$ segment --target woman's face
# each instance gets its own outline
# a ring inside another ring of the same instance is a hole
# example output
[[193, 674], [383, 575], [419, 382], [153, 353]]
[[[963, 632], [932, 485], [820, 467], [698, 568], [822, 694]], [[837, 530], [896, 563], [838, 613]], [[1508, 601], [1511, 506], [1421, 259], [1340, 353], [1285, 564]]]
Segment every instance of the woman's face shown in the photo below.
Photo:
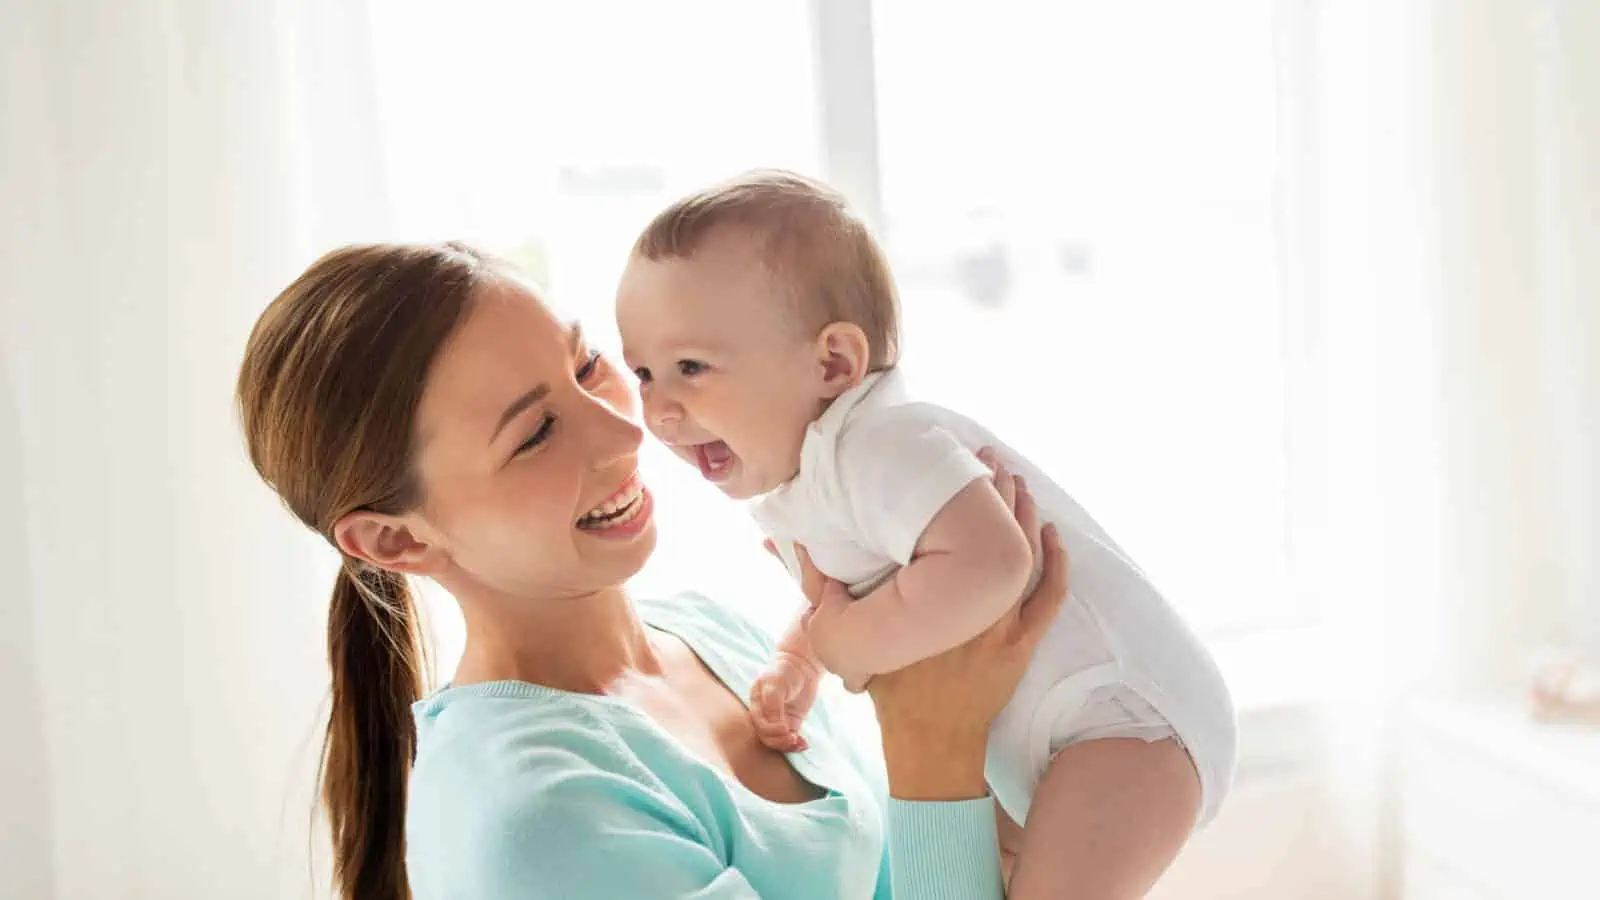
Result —
[[424, 497], [418, 513], [448, 560], [438, 577], [450, 588], [464, 587], [460, 580], [514, 598], [573, 596], [619, 585], [641, 568], [656, 543], [651, 500], [638, 477], [636, 454], [642, 438], [632, 389], [616, 367], [587, 346], [575, 325], [563, 322], [523, 286], [507, 283], [482, 290], [436, 358], [418, 410], [419, 471]]

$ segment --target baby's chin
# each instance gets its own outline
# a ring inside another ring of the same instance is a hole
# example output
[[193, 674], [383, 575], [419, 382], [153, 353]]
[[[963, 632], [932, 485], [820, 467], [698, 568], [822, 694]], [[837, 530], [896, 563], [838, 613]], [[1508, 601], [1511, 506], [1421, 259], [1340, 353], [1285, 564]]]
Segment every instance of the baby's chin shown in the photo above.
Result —
[[[774, 477], [769, 472], [761, 473], [747, 473], [753, 477], [733, 479], [727, 484], [721, 486], [725, 494], [737, 500], [748, 500], [767, 494], [784, 486], [793, 480], [798, 471], [792, 471], [785, 477]], [[741, 471], [740, 475], [748, 474]]]
[[714, 485], [724, 494], [731, 499], [741, 501], [753, 499], [771, 491], [776, 485], [767, 483], [755, 473], [749, 472], [741, 460], [737, 471], [729, 478]]
[[775, 480], [760, 473], [751, 471], [742, 459], [737, 464], [734, 472], [726, 479], [712, 482], [714, 486], [728, 498], [738, 501], [747, 501], [769, 493], [784, 484], [787, 480]]
[[769, 491], [735, 484], [721, 484], [716, 486], [728, 498], [737, 501], [746, 501], [761, 496]]

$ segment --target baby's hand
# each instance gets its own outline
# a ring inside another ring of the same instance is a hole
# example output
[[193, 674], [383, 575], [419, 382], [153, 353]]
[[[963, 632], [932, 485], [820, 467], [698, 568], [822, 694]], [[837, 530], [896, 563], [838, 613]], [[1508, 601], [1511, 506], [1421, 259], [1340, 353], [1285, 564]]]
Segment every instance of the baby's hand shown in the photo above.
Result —
[[800, 733], [800, 725], [815, 701], [821, 672], [817, 665], [797, 654], [779, 651], [771, 667], [754, 681], [750, 701], [751, 714], [759, 738], [765, 746], [786, 753], [805, 751], [809, 745]]

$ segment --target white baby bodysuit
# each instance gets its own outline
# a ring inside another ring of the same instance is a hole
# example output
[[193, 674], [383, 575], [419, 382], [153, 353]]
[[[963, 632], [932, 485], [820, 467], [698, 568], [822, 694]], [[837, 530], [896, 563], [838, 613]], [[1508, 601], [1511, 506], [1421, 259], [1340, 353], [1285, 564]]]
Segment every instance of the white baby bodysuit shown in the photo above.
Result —
[[[974, 453], [984, 446], [993, 447], [1004, 467], [1026, 479], [1043, 522], [1054, 522], [1069, 556], [1070, 595], [1008, 705], [992, 728], [986, 766], [991, 789], [1013, 820], [1024, 823], [1034, 788], [1056, 750], [1077, 741], [1108, 737], [1178, 738], [1194, 761], [1204, 793], [1201, 822], [1211, 818], [1231, 784], [1235, 754], [1235, 715], [1220, 673], [1200, 641], [1098, 524], [1047, 475], [969, 418], [938, 406], [911, 401], [898, 370], [872, 374], [833, 403], [806, 431], [798, 476], [751, 505], [755, 520], [776, 545], [789, 571], [799, 577], [794, 545], [804, 546], [818, 568], [862, 597], [910, 560], [922, 533], [944, 505], [972, 481], [990, 474]], [[895, 641], [899, 632], [880, 636], [884, 645]]]

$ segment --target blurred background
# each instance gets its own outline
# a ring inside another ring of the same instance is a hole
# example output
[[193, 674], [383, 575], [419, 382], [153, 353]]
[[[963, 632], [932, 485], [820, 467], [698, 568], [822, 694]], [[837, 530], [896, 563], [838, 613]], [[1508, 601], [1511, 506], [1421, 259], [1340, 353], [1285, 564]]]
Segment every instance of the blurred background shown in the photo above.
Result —
[[[782, 165], [822, 177], [846, 191], [881, 232], [902, 283], [908, 373], [926, 396], [973, 412], [1050, 470], [1101, 519], [1213, 645], [1240, 704], [1243, 758], [1236, 794], [1158, 888], [1157, 898], [1461, 900], [1600, 897], [1600, 724], [1584, 725], [1584, 666], [1600, 665], [1600, 9], [1594, 0], [1150, 0], [527, 2], [385, 0], [0, 0], [0, 573], [0, 672], [9, 700], [0, 735], [0, 898], [326, 897], [323, 847], [309, 810], [326, 684], [321, 642], [335, 555], [281, 511], [245, 461], [230, 395], [247, 331], [268, 300], [317, 254], [346, 240], [466, 238], [510, 256], [614, 350], [611, 296], [631, 240], [653, 212], [680, 193], [748, 167]], [[641, 592], [697, 586], [776, 627], [797, 599], [740, 510], [654, 447], [645, 456], [664, 529]], [[448, 678], [462, 633], [448, 599], [433, 598], [442, 678]]]

